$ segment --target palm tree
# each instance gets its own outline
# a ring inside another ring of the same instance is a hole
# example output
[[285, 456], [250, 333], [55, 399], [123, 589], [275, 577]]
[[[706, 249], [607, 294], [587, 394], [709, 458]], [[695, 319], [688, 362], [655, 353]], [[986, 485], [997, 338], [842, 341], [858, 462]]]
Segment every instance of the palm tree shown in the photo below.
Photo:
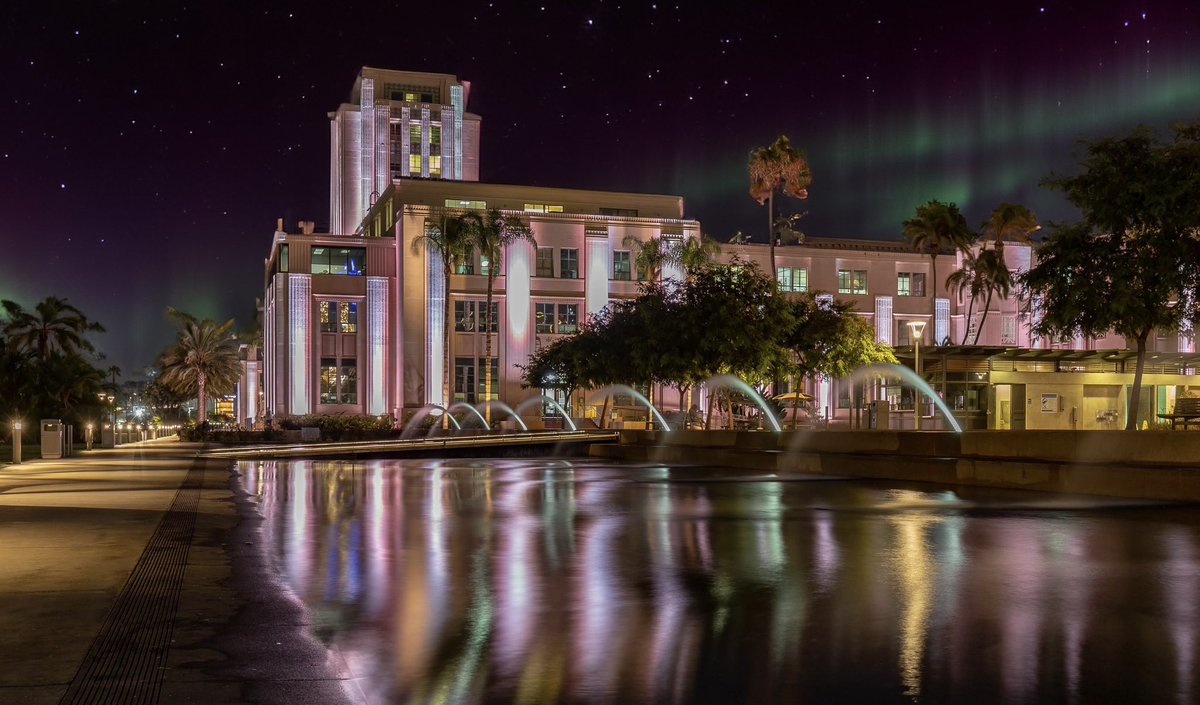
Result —
[[233, 318], [220, 325], [209, 319], [199, 320], [187, 313], [168, 307], [167, 314], [180, 325], [175, 342], [160, 358], [159, 365], [162, 370], [159, 381], [181, 395], [198, 395], [198, 423], [202, 425], [206, 420], [206, 401], [208, 397], [227, 394], [233, 391], [239, 378], [241, 369], [238, 354], [238, 342], [231, 332], [235, 323]]
[[979, 325], [976, 329], [972, 344], [977, 346], [979, 336], [987, 317], [993, 297], [997, 293], [1002, 299], [1007, 298], [1011, 290], [1013, 283], [1012, 275], [1005, 262], [1002, 249], [984, 249], [974, 259], [977, 280], [986, 297], [982, 316]]
[[633, 263], [639, 279], [644, 278], [651, 281], [660, 280], [662, 267], [669, 262], [670, 248], [665, 238], [661, 236], [652, 237], [647, 240], [641, 240], [631, 234], [624, 236], [623, 245], [631, 250]]
[[721, 251], [719, 243], [705, 235], [695, 238], [687, 238], [677, 247], [671, 249], [667, 256], [667, 261], [680, 267], [687, 276], [697, 274], [712, 265]]
[[776, 192], [800, 199], [807, 199], [807, 189], [812, 181], [811, 171], [803, 151], [792, 148], [788, 137], [782, 135], [770, 147], [758, 147], [750, 152], [748, 170], [750, 182], [749, 194], [761, 205], [765, 202], [768, 208], [768, 236], [770, 248], [771, 279], [776, 279], [775, 246], [776, 221], [774, 216], [773, 203]]
[[1003, 244], [1006, 240], [1020, 242], [1027, 244], [1031, 242], [1032, 234], [1042, 229], [1035, 215], [1025, 206], [1004, 202], [992, 211], [988, 221], [984, 223], [981, 229], [981, 240], [992, 241], [997, 249], [1003, 250]]
[[903, 238], [916, 250], [928, 253], [931, 259], [932, 305], [932, 313], [936, 314], [937, 257], [944, 253], [948, 254], [967, 248], [974, 236], [955, 203], [946, 204], [936, 200], [931, 200], [926, 204], [917, 208], [915, 217], [904, 222], [903, 227]]
[[983, 294], [983, 283], [979, 275], [975, 255], [969, 251], [964, 251], [963, 267], [950, 274], [946, 281], [946, 288], [961, 297], [968, 293], [970, 301], [966, 317], [967, 324], [964, 328], [961, 345], [966, 345], [970, 332], [970, 324], [976, 299]]
[[94, 347], [85, 337], [88, 332], [104, 332], [103, 326], [90, 320], [78, 309], [63, 298], [48, 297], [34, 306], [37, 314], [25, 310], [16, 302], [7, 299], [1, 302], [9, 320], [4, 327], [4, 332], [13, 344], [34, 354], [38, 360], [45, 362], [53, 352], [76, 353], [81, 351], [94, 352]]
[[[520, 241], [536, 245], [532, 231], [529, 226], [517, 216], [503, 214], [493, 208], [481, 216], [476, 213], [469, 213], [463, 216], [469, 238], [488, 264], [486, 275], [486, 306], [483, 318], [485, 337], [485, 396], [490, 401], [492, 386], [492, 307], [495, 281], [501, 270], [504, 248]], [[485, 406], [486, 422], [491, 425], [491, 404]]]
[[[415, 238], [412, 243], [414, 255], [423, 250], [436, 252], [441, 261], [444, 289], [443, 346], [443, 377], [442, 381], [443, 403], [448, 407], [451, 399], [450, 380], [452, 359], [450, 350], [452, 310], [450, 291], [451, 275], [456, 264], [467, 257], [471, 252], [472, 244], [471, 235], [462, 216], [445, 210], [437, 210], [433, 215], [433, 222], [427, 224], [425, 233]], [[449, 420], [444, 420], [442, 424], [448, 424]]]

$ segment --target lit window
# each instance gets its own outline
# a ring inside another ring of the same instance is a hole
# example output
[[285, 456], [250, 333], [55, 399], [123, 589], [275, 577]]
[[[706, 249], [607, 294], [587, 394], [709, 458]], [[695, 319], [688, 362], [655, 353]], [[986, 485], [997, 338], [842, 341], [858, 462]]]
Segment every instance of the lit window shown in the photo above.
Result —
[[631, 253], [628, 251], [614, 251], [613, 256], [613, 279], [620, 281], [627, 281], [631, 280]]
[[460, 332], [473, 332], [475, 329], [475, 301], [454, 301], [454, 313], [455, 331]]
[[546, 213], [560, 213], [564, 212], [563, 206], [550, 204], [535, 204], [525, 203], [523, 209], [525, 212]]
[[409, 130], [410, 140], [410, 151], [419, 154], [421, 150], [420, 146], [422, 142], [421, 135], [421, 125], [420, 121], [410, 122]]
[[536, 332], [539, 334], [547, 334], [554, 333], [555, 313], [555, 305], [551, 303], [536, 303], [535, 308]]
[[279, 265], [279, 271], [284, 272], [289, 272], [289, 245], [284, 244], [280, 246]]
[[442, 157], [440, 155], [431, 154], [429, 161], [429, 169], [431, 177], [440, 177], [442, 168]]
[[491, 390], [484, 390], [487, 383], [486, 374], [487, 358], [478, 358], [477, 363], [479, 397], [484, 400], [489, 399], [498, 399], [499, 375], [499, 371], [498, 358], [491, 358]]
[[338, 316], [340, 331], [342, 333], [357, 333], [357, 302], [343, 302], [338, 307]]
[[472, 209], [479, 210], [485, 210], [487, 207], [486, 201], [479, 200], [444, 199], [444, 206], [448, 208]]
[[562, 248], [560, 251], [560, 277], [568, 279], [578, 279], [578, 250], [573, 248]]
[[547, 247], [538, 247], [536, 250], [536, 264], [535, 275], [539, 277], [554, 277], [553, 264], [553, 248]]
[[803, 268], [787, 267], [782, 267], [777, 270], [778, 283], [780, 291], [789, 292], [803, 292], [807, 291], [808, 277], [807, 269]]
[[472, 275], [475, 273], [474, 266], [474, 251], [470, 251], [464, 256], [456, 260], [455, 269], [455, 274], [466, 275]]
[[334, 322], [336, 319], [336, 310], [337, 304], [329, 301], [319, 301], [319, 319], [321, 332], [336, 332], [336, 326]]
[[409, 161], [409, 167], [410, 175], [420, 176], [421, 172], [421, 155], [418, 150], [417, 152], [410, 154]]
[[455, 366], [454, 400], [475, 403], [476, 386], [475, 381], [475, 359], [467, 357], [455, 357]]
[[340, 395], [340, 403], [345, 404], [358, 404], [357, 383], [357, 368], [355, 360], [342, 360], [339, 377]]
[[313, 247], [310, 274], [327, 274], [361, 276], [365, 274], [364, 262], [365, 258], [365, 248], [347, 248]]
[[337, 389], [338, 373], [337, 360], [322, 358], [320, 366], [320, 403], [325, 404], [332, 404], [337, 403]]
[[578, 318], [579, 304], [558, 304], [558, 310], [557, 333], [562, 334], [573, 334], [577, 332], [578, 328]]
[[925, 295], [925, 273], [916, 273], [900, 272], [897, 276], [897, 296], [909, 296], [920, 297]]
[[838, 270], [838, 293], [845, 294], [867, 294], [867, 274], [866, 270]]

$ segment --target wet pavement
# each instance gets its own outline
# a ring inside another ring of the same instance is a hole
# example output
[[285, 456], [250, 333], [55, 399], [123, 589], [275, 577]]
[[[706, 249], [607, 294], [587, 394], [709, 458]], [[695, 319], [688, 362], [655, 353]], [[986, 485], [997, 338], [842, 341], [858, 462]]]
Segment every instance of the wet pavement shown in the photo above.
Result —
[[256, 541], [257, 516], [234, 500], [228, 461], [198, 461], [198, 446], [160, 441], [89, 453], [62, 460], [42, 460], [0, 467], [0, 664], [0, 703], [40, 705], [58, 703], [340, 703], [351, 682], [331, 664], [330, 651], [305, 635], [311, 628], [302, 611], [265, 575]]

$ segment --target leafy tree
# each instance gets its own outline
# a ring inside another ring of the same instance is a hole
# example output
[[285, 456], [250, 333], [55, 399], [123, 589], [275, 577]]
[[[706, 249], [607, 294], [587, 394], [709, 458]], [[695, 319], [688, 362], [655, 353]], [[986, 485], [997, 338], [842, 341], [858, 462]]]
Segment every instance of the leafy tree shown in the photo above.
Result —
[[1137, 358], [1126, 430], [1135, 430], [1139, 416], [1140, 396], [1148, 338], [1155, 329], [1177, 329], [1182, 321], [1200, 318], [1198, 291], [1200, 287], [1200, 123], [1174, 127], [1174, 140], [1166, 141], [1146, 127], [1138, 127], [1127, 135], [1083, 143], [1086, 151], [1077, 176], [1049, 176], [1042, 185], [1063, 191], [1081, 213], [1080, 221], [1052, 225], [1053, 232], [1038, 250], [1038, 262], [1022, 279], [1022, 285], [1040, 299], [1041, 319], [1033, 326], [1036, 333], [1053, 336], [1081, 335], [1096, 336], [1112, 331], [1135, 341]]
[[[536, 244], [530, 227], [518, 217], [503, 214], [493, 208], [483, 215], [468, 213], [463, 216], [463, 222], [469, 239], [488, 263], [486, 275], [486, 307], [483, 316], [483, 329], [485, 333], [485, 393], [490, 400], [492, 386], [492, 307], [495, 281], [501, 271], [504, 248], [518, 242]], [[486, 406], [487, 424], [491, 423], [491, 405]]]
[[[814, 292], [788, 298], [792, 325], [783, 335], [781, 345], [792, 354], [784, 369], [792, 376], [792, 389], [799, 389], [801, 380], [819, 375], [842, 378], [865, 365], [881, 363], [898, 363], [890, 347], [876, 342], [874, 329], [865, 319], [855, 313], [853, 304], [846, 302], [820, 302]], [[794, 409], [799, 408], [799, 398], [795, 397], [792, 404]], [[797, 416], [793, 413], [793, 425]]]
[[776, 276], [775, 251], [776, 220], [773, 207], [775, 195], [779, 193], [799, 199], [807, 199], [807, 189], [812, 181], [811, 171], [803, 151], [792, 148], [788, 137], [781, 135], [771, 146], [753, 149], [749, 155], [748, 172], [750, 183], [749, 193], [761, 206], [765, 202], [768, 212], [768, 235], [770, 250], [771, 277], [774, 282]]
[[669, 263], [671, 255], [668, 241], [661, 236], [652, 237], [646, 240], [642, 240], [632, 234], [624, 236], [623, 245], [629, 248], [632, 254], [632, 262], [639, 280], [658, 281], [661, 277], [663, 266]]
[[[423, 250], [439, 257], [442, 267], [444, 297], [442, 386], [444, 402], [448, 405], [451, 398], [450, 384], [452, 359], [450, 350], [452, 313], [450, 291], [450, 279], [456, 263], [465, 259], [472, 251], [472, 238], [463, 217], [447, 210], [438, 210], [433, 215], [432, 222], [427, 224], [425, 233], [415, 238], [412, 243], [412, 248], [415, 255]], [[448, 419], [442, 423], [449, 424]]]
[[931, 283], [932, 291], [931, 312], [936, 314], [936, 302], [938, 281], [936, 261], [939, 255], [955, 252], [961, 249], [966, 249], [973, 238], [973, 234], [955, 203], [946, 204], [936, 200], [931, 200], [926, 204], [917, 208], [915, 217], [905, 221], [903, 225], [903, 238], [917, 251], [928, 253], [931, 260]]
[[671, 262], [678, 265], [683, 271], [685, 276], [692, 276], [712, 267], [721, 250], [719, 243], [705, 235], [699, 237], [684, 239], [680, 245], [671, 252], [670, 257]]
[[162, 371], [158, 381], [180, 395], [196, 395], [198, 402], [198, 424], [203, 425], [206, 419], [206, 401], [208, 397], [231, 393], [235, 387], [241, 371], [236, 338], [231, 334], [234, 324], [233, 318], [220, 325], [209, 319], [199, 320], [190, 314], [168, 307], [167, 314], [180, 326], [175, 343], [164, 352], [159, 362]]

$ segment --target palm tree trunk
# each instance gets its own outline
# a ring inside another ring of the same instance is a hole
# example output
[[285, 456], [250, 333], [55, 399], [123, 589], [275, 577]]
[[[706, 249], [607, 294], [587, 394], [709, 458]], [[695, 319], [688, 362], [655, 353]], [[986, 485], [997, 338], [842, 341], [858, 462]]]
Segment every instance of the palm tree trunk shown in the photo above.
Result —
[[452, 359], [450, 347], [451, 341], [451, 329], [452, 309], [450, 293], [451, 281], [451, 263], [448, 257], [443, 262], [444, 290], [443, 348], [443, 404], [446, 409], [443, 413], [442, 424], [443, 430], [448, 431], [450, 427], [449, 414], [448, 410], [451, 405], [451, 365]]
[[606, 392], [600, 414], [598, 426], [602, 430], [606, 428], [606, 424], [609, 404], [612, 395]]
[[994, 289], [989, 288], [987, 294], [985, 301], [985, 306], [979, 324], [976, 328], [974, 339], [971, 345], [978, 345], [978, 340], [989, 311]]
[[718, 402], [711, 390], [706, 390], [708, 393], [708, 400], [705, 424], [705, 430], [711, 430], [711, 424], [714, 405]]
[[[491, 257], [489, 261], [489, 268], [487, 282], [485, 321], [485, 399], [490, 401], [492, 381], [492, 367], [491, 363], [492, 345], [491, 331], [492, 325], [492, 308], [495, 274], [495, 263], [497, 258]], [[485, 406], [485, 420], [490, 430], [491, 424], [491, 407], [490, 403]]]
[[1137, 352], [1134, 381], [1130, 393], [1130, 397], [1128, 405], [1128, 413], [1125, 430], [1130, 431], [1137, 430], [1137, 420], [1140, 409], [1140, 394], [1143, 378], [1147, 340], [1150, 330], [1146, 328], [1137, 338]]
[[198, 376], [198, 408], [197, 412], [198, 426], [202, 426], [206, 420], [206, 375], [201, 372]]
[[974, 294], [972, 295], [969, 304], [963, 332], [963, 338], [961, 344], [966, 346], [967, 340], [970, 334], [970, 322], [973, 315], [973, 311], [975, 300]]
[[769, 250], [771, 277], [773, 283], [778, 281], [777, 277], [775, 255], [775, 239], [773, 215], [773, 190], [768, 196], [768, 230]]

